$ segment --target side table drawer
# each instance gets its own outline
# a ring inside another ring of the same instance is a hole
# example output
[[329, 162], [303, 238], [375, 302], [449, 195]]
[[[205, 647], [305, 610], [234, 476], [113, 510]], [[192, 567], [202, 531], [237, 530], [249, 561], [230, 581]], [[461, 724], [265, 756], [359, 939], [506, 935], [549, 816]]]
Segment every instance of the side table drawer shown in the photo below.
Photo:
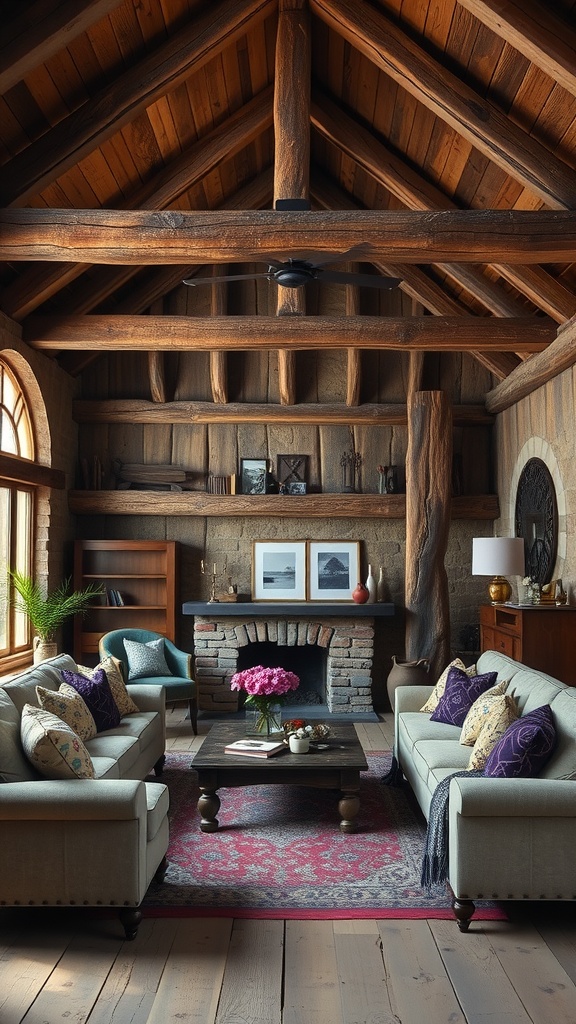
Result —
[[494, 644], [493, 649], [514, 659], [515, 657], [515, 637], [496, 631], [494, 635]]

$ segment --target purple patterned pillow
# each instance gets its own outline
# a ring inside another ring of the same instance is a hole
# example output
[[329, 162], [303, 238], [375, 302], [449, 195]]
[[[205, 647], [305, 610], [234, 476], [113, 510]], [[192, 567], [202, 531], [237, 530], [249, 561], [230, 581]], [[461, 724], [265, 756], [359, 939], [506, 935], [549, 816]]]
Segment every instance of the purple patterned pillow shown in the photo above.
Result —
[[98, 733], [116, 727], [120, 722], [120, 714], [112, 694], [105, 671], [97, 668], [91, 678], [75, 672], [61, 669], [61, 677], [80, 694], [87, 705], [94, 719]]
[[497, 677], [497, 672], [490, 672], [477, 676], [469, 677], [466, 672], [456, 667], [452, 667], [449, 671], [444, 692], [430, 717], [430, 721], [436, 721], [461, 727], [470, 709], [476, 700], [486, 690], [495, 684]]
[[552, 753], [555, 743], [556, 733], [551, 705], [544, 705], [519, 718], [511, 724], [491, 752], [484, 767], [484, 775], [492, 777], [525, 777], [536, 776]]

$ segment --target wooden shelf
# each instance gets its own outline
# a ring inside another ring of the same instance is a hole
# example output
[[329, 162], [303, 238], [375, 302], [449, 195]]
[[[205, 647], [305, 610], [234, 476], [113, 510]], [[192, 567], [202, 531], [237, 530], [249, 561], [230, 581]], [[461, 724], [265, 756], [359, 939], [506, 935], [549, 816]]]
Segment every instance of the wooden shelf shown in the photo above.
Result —
[[[334, 493], [310, 494], [297, 496], [269, 495], [216, 495], [198, 491], [166, 492], [128, 490], [95, 491], [75, 490], [69, 492], [69, 509], [75, 515], [127, 515], [225, 517], [243, 517], [247, 516], [297, 518], [357, 518], [404, 519], [406, 512], [406, 495], [352, 494]], [[498, 495], [467, 495], [454, 497], [452, 501], [452, 519], [495, 520], [500, 516]]]

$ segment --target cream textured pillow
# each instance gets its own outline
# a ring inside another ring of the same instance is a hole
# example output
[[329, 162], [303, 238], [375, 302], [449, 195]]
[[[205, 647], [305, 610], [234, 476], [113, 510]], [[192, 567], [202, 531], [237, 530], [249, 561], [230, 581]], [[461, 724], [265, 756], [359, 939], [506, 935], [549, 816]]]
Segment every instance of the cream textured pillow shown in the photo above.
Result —
[[78, 671], [87, 677], [92, 678], [94, 674], [99, 668], [105, 672], [112, 695], [121, 716], [137, 713], [139, 709], [128, 692], [123, 677], [119, 661], [111, 655], [104, 659], [94, 668], [78, 666]]
[[42, 709], [25, 703], [21, 718], [21, 737], [24, 753], [40, 774], [49, 779], [72, 778], [94, 778], [94, 768], [90, 756], [83, 743], [70, 727], [56, 716]]
[[491, 714], [493, 701], [504, 694], [509, 684], [509, 680], [502, 680], [484, 692], [474, 703], [470, 709], [464, 721], [460, 737], [460, 744], [473, 746], [487, 718]]
[[490, 713], [486, 718], [472, 750], [467, 770], [482, 770], [491, 752], [508, 728], [519, 716], [519, 711], [516, 701], [510, 695], [504, 694], [502, 696], [495, 698], [492, 704]]
[[40, 707], [54, 715], [71, 727], [81, 740], [87, 740], [96, 736], [97, 730], [95, 721], [87, 705], [79, 693], [67, 683], [62, 683], [57, 691], [44, 688], [40, 685], [36, 686], [36, 692]]
[[453, 667], [458, 668], [465, 672], [468, 676], [472, 677], [476, 675], [476, 665], [466, 667], [460, 658], [455, 658], [445, 669], [437, 681], [433, 691], [428, 698], [425, 704], [420, 710], [430, 714], [435, 710], [441, 697], [443, 696], [449, 671]]

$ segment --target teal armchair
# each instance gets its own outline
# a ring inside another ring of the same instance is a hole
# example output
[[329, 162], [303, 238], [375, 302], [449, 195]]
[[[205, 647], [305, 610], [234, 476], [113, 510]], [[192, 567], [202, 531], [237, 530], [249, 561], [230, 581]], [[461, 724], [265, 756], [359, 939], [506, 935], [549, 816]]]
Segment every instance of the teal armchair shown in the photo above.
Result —
[[151, 684], [164, 686], [167, 702], [187, 699], [191, 723], [194, 734], [197, 734], [197, 714], [198, 708], [196, 683], [191, 674], [192, 655], [180, 650], [167, 638], [158, 633], [148, 630], [136, 628], [127, 628], [114, 630], [103, 635], [99, 643], [99, 650], [101, 659], [111, 655], [120, 662], [125, 681], [129, 683], [129, 663], [124, 643], [125, 639], [141, 644], [160, 639], [164, 639], [163, 654], [171, 674], [140, 675], [132, 681], [141, 685]]

